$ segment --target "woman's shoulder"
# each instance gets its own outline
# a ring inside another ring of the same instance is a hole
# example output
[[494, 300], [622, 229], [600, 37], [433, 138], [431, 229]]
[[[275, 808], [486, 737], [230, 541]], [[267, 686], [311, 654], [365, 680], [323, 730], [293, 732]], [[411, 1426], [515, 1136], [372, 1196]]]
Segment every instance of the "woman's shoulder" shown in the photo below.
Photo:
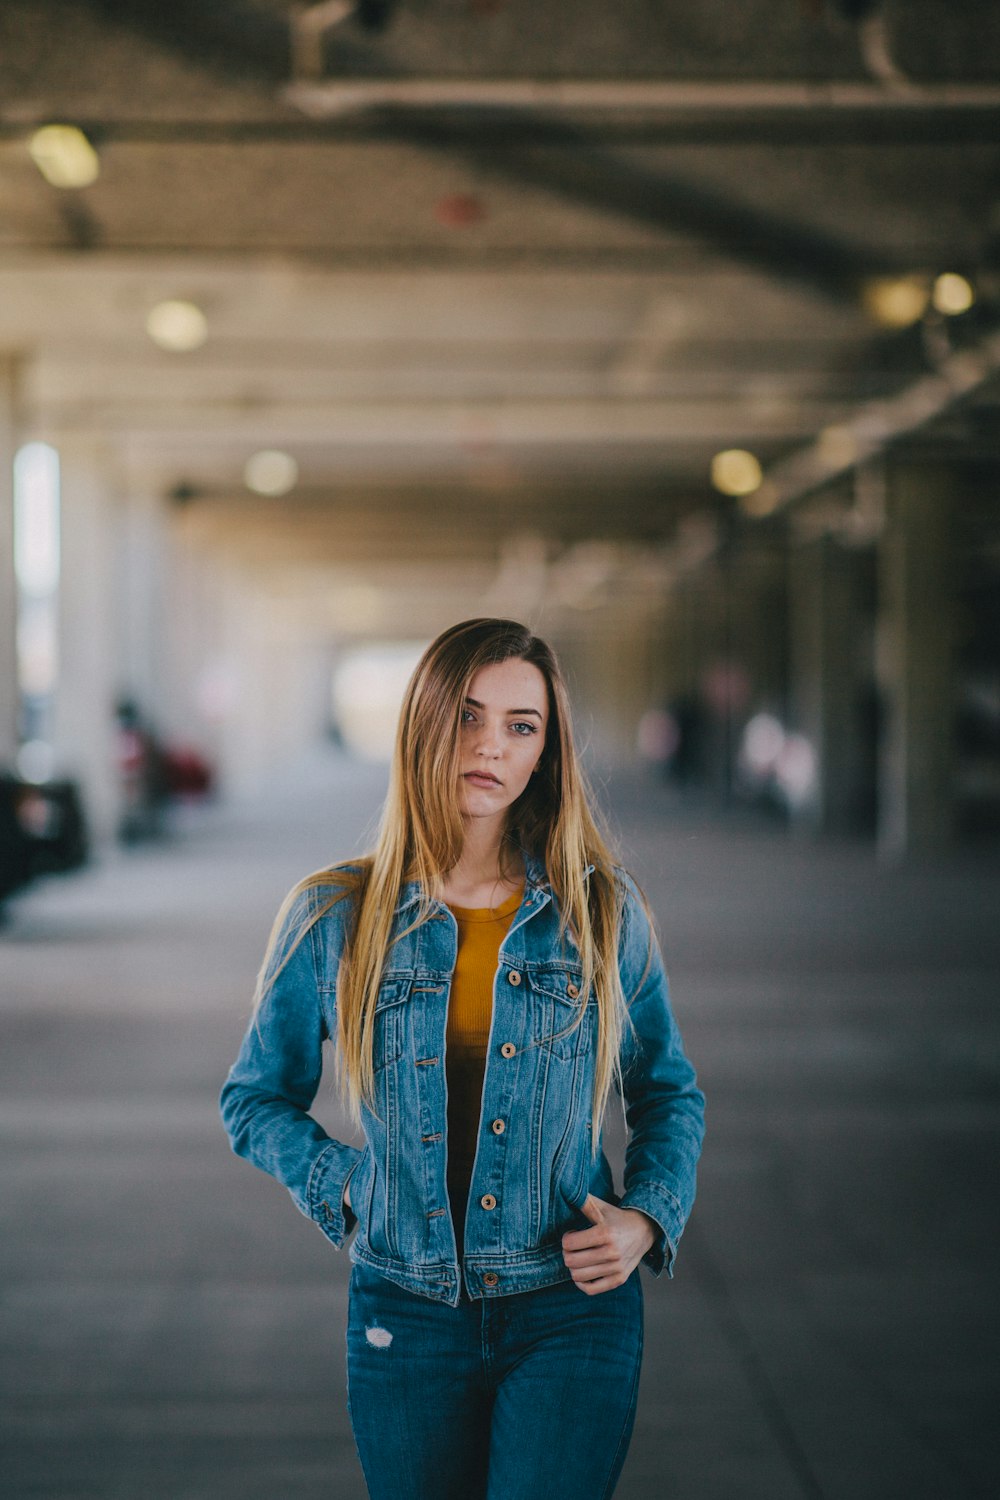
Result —
[[626, 950], [634, 948], [645, 953], [656, 939], [656, 926], [648, 899], [636, 876], [622, 864], [614, 863], [612, 871], [619, 912], [619, 937], [620, 947]]
[[646, 906], [646, 899], [638, 880], [626, 866], [616, 863], [612, 868], [616, 890], [623, 905], [633, 905]]
[[589, 864], [587, 871], [588, 878], [592, 880], [596, 877], [605, 881], [613, 894], [620, 909], [625, 910], [636, 905], [645, 906], [645, 898], [637, 880], [627, 867], [615, 860]]
[[300, 878], [285, 896], [281, 910], [288, 920], [317, 921], [334, 914], [339, 918], [346, 917], [353, 908], [358, 895], [363, 889], [371, 867], [370, 859], [362, 857], [322, 867]]

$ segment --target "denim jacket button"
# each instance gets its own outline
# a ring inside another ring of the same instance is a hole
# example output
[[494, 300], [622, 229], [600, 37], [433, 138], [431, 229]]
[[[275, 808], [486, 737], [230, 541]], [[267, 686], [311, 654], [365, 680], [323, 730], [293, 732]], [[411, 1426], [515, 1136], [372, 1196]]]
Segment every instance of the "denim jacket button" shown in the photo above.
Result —
[[487, 1272], [483, 1273], [482, 1280], [485, 1287], [494, 1288], [499, 1284], [499, 1277], [496, 1272]]
[[508, 974], [508, 981], [511, 985], [518, 986], [521, 982], [521, 976], [519, 972], [515, 970], [511, 970]]
[[566, 991], [568, 997], [572, 999], [578, 998], [580, 993], [579, 987], [572, 983], [568, 983]]
[[481, 1205], [484, 1210], [491, 1210], [495, 1208], [497, 1200], [492, 1194], [484, 1194], [480, 1201]]
[[505, 1042], [500, 1049], [501, 1055], [505, 1058], [510, 1058], [514, 1056], [516, 1052], [516, 1048], [514, 1044], [510, 1042]]
[[506, 1128], [505, 1123], [502, 1119], [495, 1119], [492, 1123], [491, 1127], [494, 1134], [499, 1135], [503, 1134]]

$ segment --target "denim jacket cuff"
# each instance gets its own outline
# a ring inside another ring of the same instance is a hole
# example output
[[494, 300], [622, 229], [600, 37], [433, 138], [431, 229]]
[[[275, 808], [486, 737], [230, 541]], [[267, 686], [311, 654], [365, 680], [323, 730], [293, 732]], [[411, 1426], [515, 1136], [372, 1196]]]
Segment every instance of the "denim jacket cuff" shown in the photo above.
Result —
[[332, 1140], [317, 1157], [309, 1177], [307, 1192], [309, 1214], [333, 1245], [339, 1249], [356, 1222], [356, 1216], [344, 1206], [344, 1192], [347, 1182], [363, 1153], [358, 1149]]
[[659, 1232], [642, 1260], [656, 1277], [665, 1270], [669, 1278], [673, 1277], [677, 1245], [682, 1226], [678, 1201], [669, 1189], [653, 1183], [641, 1183], [629, 1189], [621, 1199], [619, 1207], [640, 1210], [654, 1222]]

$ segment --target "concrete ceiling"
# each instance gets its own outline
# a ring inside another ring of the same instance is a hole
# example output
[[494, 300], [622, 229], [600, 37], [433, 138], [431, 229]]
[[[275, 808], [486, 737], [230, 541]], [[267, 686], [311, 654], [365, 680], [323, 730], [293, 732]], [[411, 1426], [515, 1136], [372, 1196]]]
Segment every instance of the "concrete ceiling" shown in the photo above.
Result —
[[[525, 0], [414, 0], [394, 6], [379, 30], [348, 14], [313, 59], [291, 45], [290, 4], [7, 0], [0, 13], [0, 347], [20, 360], [24, 430], [53, 436], [100, 433], [117, 454], [129, 485], [167, 495], [179, 489], [218, 534], [243, 518], [263, 557], [281, 533], [281, 556], [435, 560], [488, 548], [499, 558], [511, 527], [561, 544], [669, 542], [684, 515], [713, 503], [708, 464], [718, 448], [748, 447], [772, 464], [917, 384], [956, 350], [991, 338], [1000, 301], [1000, 10], [983, 0], [948, 9], [926, 0], [867, 6], [818, 0], [527, 4]], [[953, 270], [973, 278], [980, 301], [963, 319], [887, 331], [865, 307], [872, 279]], [[79, 124], [100, 152], [101, 173], [94, 185], [67, 193], [45, 183], [26, 148], [33, 127], [55, 120]], [[165, 297], [196, 301], [209, 320], [206, 344], [183, 356], [159, 351], [144, 332], [147, 311]], [[240, 478], [247, 454], [262, 446], [288, 448], [301, 466], [296, 497], [250, 507]], [[985, 363], [978, 381], [978, 441], [999, 412]], [[966, 429], [947, 399], [947, 441], [961, 441]], [[872, 10], [861, 29], [845, 13]]]

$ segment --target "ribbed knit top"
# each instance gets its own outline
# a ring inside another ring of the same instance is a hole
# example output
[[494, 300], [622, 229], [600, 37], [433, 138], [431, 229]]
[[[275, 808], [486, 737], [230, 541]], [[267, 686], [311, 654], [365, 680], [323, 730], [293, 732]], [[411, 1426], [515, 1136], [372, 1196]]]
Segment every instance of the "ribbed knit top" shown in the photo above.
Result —
[[461, 1253], [465, 1214], [479, 1131], [483, 1082], [492, 1014], [494, 981], [498, 966], [499, 948], [522, 901], [523, 887], [496, 908], [465, 908], [449, 904], [458, 926], [458, 949], [449, 1002], [446, 1035], [446, 1055], [448, 1098], [448, 1190]]

